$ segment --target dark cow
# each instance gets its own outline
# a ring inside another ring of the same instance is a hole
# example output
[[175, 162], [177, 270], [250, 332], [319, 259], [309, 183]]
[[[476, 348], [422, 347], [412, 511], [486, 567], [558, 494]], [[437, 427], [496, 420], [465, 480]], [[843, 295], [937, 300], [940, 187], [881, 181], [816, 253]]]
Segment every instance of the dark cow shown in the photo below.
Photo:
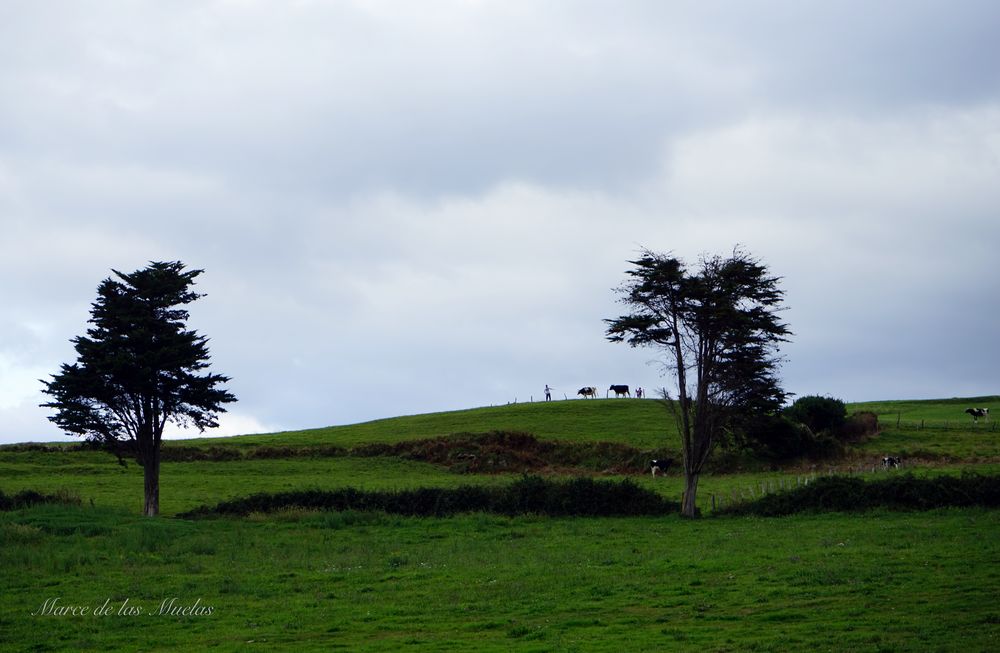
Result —
[[608, 390], [608, 393], [606, 393], [606, 397], [610, 392], [615, 391], [616, 397], [627, 396], [632, 397], [628, 385], [611, 385]]
[[989, 408], [970, 408], [963, 411], [968, 414], [969, 414], [973, 417], [974, 423], [977, 423], [979, 418], [985, 418], [988, 422], [989, 418]]
[[665, 475], [669, 466], [673, 463], [673, 459], [655, 459], [650, 461], [650, 468], [653, 477], [658, 476]]
[[899, 468], [901, 465], [901, 457], [885, 456], [882, 460], [882, 468], [887, 470], [891, 468]]
[[584, 397], [597, 398], [597, 388], [592, 386], [582, 387], [579, 391], [578, 389], [577, 395], [581, 395]]

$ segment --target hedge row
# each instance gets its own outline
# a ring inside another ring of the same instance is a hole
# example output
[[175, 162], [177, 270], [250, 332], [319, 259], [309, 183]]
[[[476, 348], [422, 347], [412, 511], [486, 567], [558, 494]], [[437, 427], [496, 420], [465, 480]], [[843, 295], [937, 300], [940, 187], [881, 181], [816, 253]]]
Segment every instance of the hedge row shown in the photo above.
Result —
[[676, 512], [680, 506], [626, 479], [622, 481], [602, 481], [586, 478], [559, 481], [527, 476], [511, 484], [497, 487], [468, 486], [391, 491], [366, 491], [350, 488], [335, 490], [308, 490], [270, 494], [262, 493], [220, 503], [214, 507], [205, 506], [181, 515], [186, 518], [214, 515], [247, 515], [258, 512], [267, 513], [289, 508], [298, 508], [335, 511], [375, 511], [412, 516], [446, 516], [458, 513], [481, 512], [509, 515], [532, 514], [555, 516], [617, 516], [660, 515]]
[[639, 450], [624, 444], [605, 442], [567, 442], [540, 440], [530, 432], [492, 431], [485, 433], [458, 433], [445, 436], [392, 443], [368, 443], [350, 449], [333, 445], [293, 447], [264, 445], [244, 448], [232, 447], [212, 447], [166, 446], [161, 451], [161, 461], [166, 462], [184, 462], [203, 461], [222, 462], [247, 459], [354, 457], [393, 457], [421, 461], [443, 466], [457, 473], [497, 473], [510, 472], [537, 473], [544, 470], [569, 471], [585, 470], [624, 474], [646, 472], [650, 458], [664, 458], [662, 453]]
[[808, 485], [788, 491], [766, 495], [756, 500], [724, 508], [716, 514], [771, 516], [780, 516], [803, 512], [851, 512], [882, 508], [894, 510], [925, 510], [947, 507], [1000, 507], [1000, 475], [987, 476], [967, 473], [960, 476], [942, 476], [934, 478], [918, 478], [910, 474], [866, 482], [858, 477], [840, 476], [823, 477]]
[[53, 503], [79, 505], [80, 501], [79, 497], [73, 496], [66, 492], [61, 491], [54, 494], [44, 494], [31, 490], [24, 490], [12, 495], [7, 495], [0, 489], [0, 511], [7, 511], [16, 510], [38, 504], [47, 503]]

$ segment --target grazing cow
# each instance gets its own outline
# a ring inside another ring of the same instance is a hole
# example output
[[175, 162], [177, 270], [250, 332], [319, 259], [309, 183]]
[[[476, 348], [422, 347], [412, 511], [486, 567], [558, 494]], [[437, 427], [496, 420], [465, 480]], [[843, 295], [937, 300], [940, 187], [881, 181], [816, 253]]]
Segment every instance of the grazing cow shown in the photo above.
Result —
[[576, 394], [581, 395], [584, 397], [597, 398], [597, 388], [592, 386], [588, 386], [580, 389]]
[[611, 385], [608, 390], [608, 393], [606, 393], [606, 397], [612, 391], [616, 392], [616, 397], [627, 396], [632, 397], [628, 385]]
[[655, 459], [650, 461], [650, 468], [653, 477], [665, 475], [668, 468], [673, 463], [673, 459]]
[[974, 423], [977, 423], [979, 418], [984, 418], [989, 422], [989, 408], [970, 408], [963, 411], [968, 414], [969, 414], [973, 417]]
[[882, 468], [887, 470], [891, 468], [899, 468], [901, 464], [901, 457], [885, 456], [882, 460]]

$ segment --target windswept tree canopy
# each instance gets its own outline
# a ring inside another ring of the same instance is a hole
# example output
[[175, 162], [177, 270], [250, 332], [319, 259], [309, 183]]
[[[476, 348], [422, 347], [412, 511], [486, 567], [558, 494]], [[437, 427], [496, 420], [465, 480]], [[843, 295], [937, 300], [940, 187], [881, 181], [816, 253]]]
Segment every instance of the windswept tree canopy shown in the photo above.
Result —
[[689, 489], [684, 513], [694, 515], [694, 493], [697, 477], [719, 438], [742, 419], [779, 410], [786, 397], [777, 380], [778, 345], [791, 333], [777, 316], [784, 293], [778, 287], [779, 279], [768, 274], [767, 267], [737, 247], [729, 257], [703, 256], [695, 273], [689, 272], [681, 259], [645, 250], [626, 273], [630, 278], [619, 288], [620, 302], [631, 310], [628, 314], [607, 321], [607, 338], [613, 342], [625, 342], [634, 347], [654, 347], [662, 350], [667, 369], [675, 376], [677, 388], [676, 406]]
[[201, 297], [190, 289], [201, 270], [185, 271], [181, 262], [153, 262], [147, 268], [128, 274], [114, 271], [115, 277], [106, 279], [99, 286], [97, 299], [92, 305], [87, 335], [72, 339], [78, 356], [76, 363], [62, 365], [43, 390], [53, 399], [42, 406], [56, 410], [49, 419], [67, 432], [103, 444], [120, 456], [133, 455], [149, 474], [154, 468], [158, 474], [160, 441], [167, 421], [204, 430], [218, 425], [217, 414], [224, 411], [223, 404], [236, 401], [236, 397], [221, 387], [230, 378], [206, 372], [209, 358], [207, 338], [184, 326], [189, 314], [182, 307]]

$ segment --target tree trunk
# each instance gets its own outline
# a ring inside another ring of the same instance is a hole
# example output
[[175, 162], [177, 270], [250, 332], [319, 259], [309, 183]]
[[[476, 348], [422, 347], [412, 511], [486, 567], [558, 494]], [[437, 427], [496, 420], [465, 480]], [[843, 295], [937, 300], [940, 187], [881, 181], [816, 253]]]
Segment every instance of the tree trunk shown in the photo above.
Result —
[[699, 512], [696, 506], [696, 497], [699, 474], [695, 473], [685, 473], [685, 490], [682, 500], [682, 516], [694, 518], [699, 516]]
[[144, 511], [144, 516], [157, 516], [159, 508], [159, 478], [160, 458], [158, 450], [152, 457], [152, 460], [145, 461], [144, 468], [144, 494], [145, 498]]

